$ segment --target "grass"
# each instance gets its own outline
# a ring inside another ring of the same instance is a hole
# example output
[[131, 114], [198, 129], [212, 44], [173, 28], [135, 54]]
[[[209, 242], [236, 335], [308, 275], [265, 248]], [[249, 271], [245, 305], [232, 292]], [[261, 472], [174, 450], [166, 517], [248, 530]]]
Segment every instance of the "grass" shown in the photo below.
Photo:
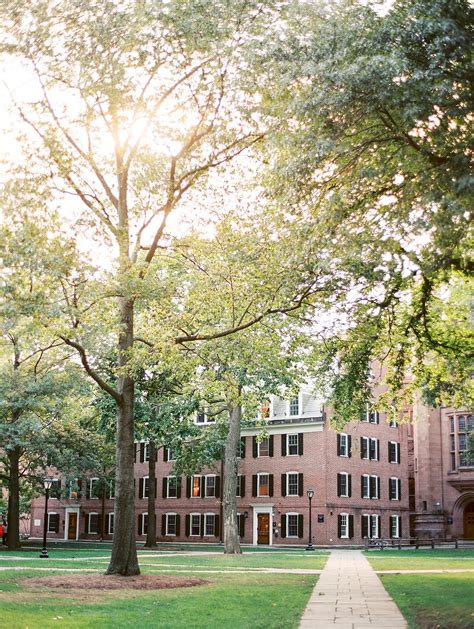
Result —
[[[157, 556], [155, 552], [139, 552], [143, 573], [170, 569], [162, 564], [173, 564], [180, 575], [193, 573], [194, 566], [199, 566], [199, 570], [216, 569], [223, 572], [194, 575], [206, 579], [208, 584], [193, 588], [150, 591], [125, 590], [111, 591], [57, 590], [44, 587], [29, 588], [24, 581], [30, 577], [65, 573], [53, 569], [57, 567], [104, 571], [107, 561], [108, 549], [72, 549], [50, 549], [50, 560], [41, 560], [32, 553], [21, 553], [19, 560], [0, 553], [0, 568], [21, 567], [22, 570], [0, 570], [1, 625], [13, 629], [35, 629], [62, 626], [74, 628], [91, 628], [154, 627], [180, 629], [217, 627], [223, 625], [247, 629], [284, 629], [297, 627], [302, 613], [315, 584], [317, 576], [309, 575], [246, 572], [245, 568], [266, 567], [296, 567], [322, 569], [327, 558], [327, 554], [290, 551], [283, 553], [249, 553], [235, 557], [225, 557], [221, 553], [213, 555], [175, 555]], [[238, 572], [225, 572], [226, 568], [243, 568]], [[37, 569], [51, 566], [51, 572]]]
[[375, 570], [409, 570], [444, 569], [474, 569], [474, 549], [452, 549], [440, 550], [424, 549], [422, 550], [408, 550], [366, 551], [365, 555]]
[[474, 625], [474, 575], [467, 573], [455, 573], [457, 574], [403, 575], [381, 575], [382, 581], [386, 589], [395, 601], [408, 622], [410, 629], [472, 629]]

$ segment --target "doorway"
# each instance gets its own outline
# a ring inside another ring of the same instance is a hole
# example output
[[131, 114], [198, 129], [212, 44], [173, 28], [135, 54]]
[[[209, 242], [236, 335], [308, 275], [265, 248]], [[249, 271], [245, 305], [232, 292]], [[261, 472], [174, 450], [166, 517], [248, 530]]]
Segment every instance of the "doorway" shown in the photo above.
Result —
[[79, 508], [66, 508], [65, 517], [65, 521], [64, 538], [67, 540], [75, 540], [79, 539], [79, 530], [78, 532], [79, 525]]
[[270, 541], [270, 513], [258, 513], [257, 518], [257, 544], [269, 545]]
[[466, 507], [464, 511], [464, 539], [474, 539], [474, 502], [470, 502]]

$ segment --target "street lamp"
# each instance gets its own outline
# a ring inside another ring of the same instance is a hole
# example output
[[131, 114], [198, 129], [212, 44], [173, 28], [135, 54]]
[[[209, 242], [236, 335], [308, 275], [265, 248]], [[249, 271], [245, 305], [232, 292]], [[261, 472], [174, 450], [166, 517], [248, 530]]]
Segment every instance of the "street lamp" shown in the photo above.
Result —
[[43, 547], [40, 553], [40, 558], [44, 559], [49, 557], [46, 547], [47, 532], [48, 518], [48, 507], [49, 491], [52, 486], [52, 482], [53, 482], [51, 478], [44, 478], [43, 484], [45, 491], [45, 508], [44, 512], [43, 535]]
[[314, 495], [314, 490], [310, 489], [308, 489], [306, 493], [309, 501], [309, 536], [308, 545], [306, 548], [307, 551], [311, 551], [315, 550], [313, 545], [312, 544], [312, 519], [311, 502]]

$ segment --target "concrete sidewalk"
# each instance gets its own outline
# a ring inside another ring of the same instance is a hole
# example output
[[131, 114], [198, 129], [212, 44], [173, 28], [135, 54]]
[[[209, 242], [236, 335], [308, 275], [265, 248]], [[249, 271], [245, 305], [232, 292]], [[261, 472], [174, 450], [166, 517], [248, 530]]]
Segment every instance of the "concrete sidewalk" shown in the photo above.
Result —
[[385, 590], [380, 580], [366, 559], [360, 551], [346, 550], [337, 550], [332, 552], [312, 594], [301, 620], [300, 629], [326, 629], [330, 627], [341, 629], [399, 629], [406, 628], [407, 624], [395, 603]]

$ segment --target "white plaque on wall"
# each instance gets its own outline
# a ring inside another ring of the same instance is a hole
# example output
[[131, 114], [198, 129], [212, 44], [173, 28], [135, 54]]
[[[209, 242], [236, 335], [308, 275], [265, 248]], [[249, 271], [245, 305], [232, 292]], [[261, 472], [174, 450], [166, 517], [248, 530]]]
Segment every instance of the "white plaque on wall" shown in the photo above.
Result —
[[41, 520], [37, 519], [35, 519], [34, 522], [34, 526], [40, 526], [41, 524]]

